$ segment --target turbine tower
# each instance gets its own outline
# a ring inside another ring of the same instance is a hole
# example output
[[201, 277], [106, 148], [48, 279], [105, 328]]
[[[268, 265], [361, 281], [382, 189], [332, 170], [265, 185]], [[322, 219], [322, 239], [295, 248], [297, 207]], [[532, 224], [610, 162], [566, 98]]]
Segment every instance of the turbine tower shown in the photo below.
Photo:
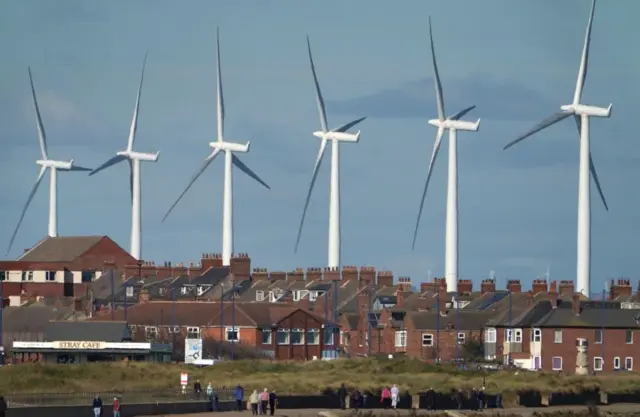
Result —
[[437, 66], [430, 17], [429, 19], [429, 32], [436, 94], [438, 118], [427, 122], [438, 129], [429, 165], [428, 172], [422, 195], [414, 233], [412, 246], [414, 250], [422, 212], [434, 164], [438, 154], [442, 138], [445, 130], [449, 131], [448, 179], [447, 194], [445, 249], [445, 276], [447, 287], [447, 291], [456, 292], [458, 283], [458, 207], [457, 154], [457, 131], [478, 131], [480, 119], [475, 122], [470, 122], [459, 120], [476, 106], [471, 106], [445, 119], [445, 111], [442, 87]]
[[157, 162], [159, 154], [134, 152], [133, 148], [137, 127], [139, 108], [147, 56], [145, 53], [138, 91], [135, 104], [128, 140], [127, 148], [123, 151], [117, 152], [115, 156], [108, 160], [89, 174], [91, 176], [109, 167], [126, 160], [129, 162], [130, 180], [130, 188], [132, 211], [131, 246], [130, 253], [135, 259], [141, 259], [141, 184], [140, 161]]
[[49, 209], [48, 236], [53, 237], [57, 237], [57, 175], [58, 171], [89, 171], [92, 169], [74, 165], [73, 158], [69, 161], [62, 161], [49, 159], [48, 150], [45, 131], [41, 116], [34, 86], [32, 74], [29, 67], [28, 71], [36, 116], [38, 135], [42, 159], [35, 162], [40, 166], [40, 172], [24, 206], [20, 217], [9, 243], [7, 254], [9, 253], [13, 244], [18, 231], [25, 216], [27, 210], [47, 170], [47, 168], [50, 172], [50, 190]]
[[591, 251], [591, 224], [590, 173], [593, 179], [605, 208], [608, 212], [608, 206], [601, 187], [590, 149], [589, 122], [591, 117], [602, 117], [607, 118], [611, 115], [612, 103], [606, 108], [587, 105], [580, 103], [587, 72], [591, 33], [596, 1], [593, 0], [586, 32], [573, 100], [571, 104], [560, 106], [561, 111], [542, 121], [530, 130], [505, 146], [504, 150], [538, 132], [560, 121], [573, 116], [578, 129], [580, 140], [580, 152], [578, 194], [577, 260], [577, 289], [586, 296], [590, 297]]
[[224, 266], [229, 266], [233, 251], [233, 212], [232, 165], [234, 165], [250, 177], [269, 189], [271, 188], [233, 153], [249, 153], [250, 142], [243, 144], [224, 141], [224, 108], [220, 54], [219, 27], [217, 33], [217, 140], [208, 144], [213, 150], [205, 160], [201, 167], [195, 173], [186, 187], [164, 216], [163, 223], [186, 193], [219, 153], [224, 150], [225, 161], [224, 170], [223, 201], [222, 256]]
[[294, 252], [298, 249], [307, 209], [326, 147], [327, 141], [331, 141], [330, 205], [329, 218], [328, 268], [340, 268], [341, 242], [340, 215], [340, 187], [339, 164], [339, 142], [345, 142], [358, 143], [360, 136], [360, 131], [352, 133], [346, 131], [362, 121], [367, 117], [360, 118], [335, 129], [329, 131], [324, 101], [318, 81], [312, 56], [310, 42], [307, 35], [308, 53], [315, 86], [318, 110], [320, 118], [321, 130], [315, 131], [312, 135], [322, 140], [318, 152], [299, 227]]

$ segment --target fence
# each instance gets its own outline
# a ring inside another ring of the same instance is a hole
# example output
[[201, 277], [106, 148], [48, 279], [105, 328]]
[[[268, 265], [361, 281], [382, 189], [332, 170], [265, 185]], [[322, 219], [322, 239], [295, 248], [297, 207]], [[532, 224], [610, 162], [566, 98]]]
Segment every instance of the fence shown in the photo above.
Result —
[[[115, 396], [124, 404], [140, 404], [162, 402], [182, 402], [201, 401], [206, 398], [206, 392], [202, 392], [198, 398], [190, 386], [184, 395], [181, 390], [118, 391], [103, 392], [53, 393], [9, 394], [4, 396], [10, 408], [16, 408], [46, 406], [69, 405], [90, 405], [97, 393], [99, 394], [105, 406], [109, 405]], [[234, 388], [223, 388], [213, 390], [218, 396], [220, 401], [234, 400]], [[205, 385], [202, 390], [207, 390]]]

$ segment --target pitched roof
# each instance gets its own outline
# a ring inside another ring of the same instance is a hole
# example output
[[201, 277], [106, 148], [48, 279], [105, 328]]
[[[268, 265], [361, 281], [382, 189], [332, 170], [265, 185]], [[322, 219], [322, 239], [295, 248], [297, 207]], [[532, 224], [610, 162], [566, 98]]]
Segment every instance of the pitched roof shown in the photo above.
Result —
[[582, 311], [576, 315], [570, 305], [564, 305], [559, 304], [557, 308], [552, 310], [542, 318], [533, 324], [534, 327], [553, 327], [564, 328], [568, 327], [605, 328], [632, 328], [636, 329], [640, 327], [640, 310], [634, 309], [621, 309], [613, 303], [605, 303], [604, 306], [600, 303], [592, 302], [581, 302]]
[[[165, 325], [188, 326], [204, 326], [220, 313], [220, 303], [199, 301], [200, 302], [170, 301], [152, 301], [148, 303], [138, 304], [134, 306], [129, 306], [127, 310], [127, 322], [134, 325], [145, 325], [154, 326]], [[114, 320], [124, 321], [124, 309], [117, 309], [114, 313]], [[104, 318], [95, 318], [88, 321], [99, 321], [104, 320]]]
[[491, 318], [494, 312], [465, 311], [463, 308], [456, 312], [452, 311], [445, 315], [443, 315], [436, 311], [406, 312], [405, 321], [410, 320], [413, 328], [420, 330], [444, 330], [448, 329], [469, 330], [478, 330], [484, 328], [485, 323]]
[[68, 237], [47, 237], [41, 241], [28, 251], [18, 258], [19, 261], [32, 262], [72, 262], [86, 252], [103, 239], [108, 237], [104, 236], [72, 236]]
[[12, 333], [43, 332], [46, 328], [51, 320], [61, 320], [73, 314], [73, 307], [67, 307], [62, 308], [56, 307], [50, 307], [37, 303], [31, 305], [18, 307], [4, 307], [2, 317], [2, 328], [4, 333]]
[[88, 341], [119, 342], [131, 340], [131, 334], [128, 325], [123, 321], [51, 321], [45, 331], [45, 341]]

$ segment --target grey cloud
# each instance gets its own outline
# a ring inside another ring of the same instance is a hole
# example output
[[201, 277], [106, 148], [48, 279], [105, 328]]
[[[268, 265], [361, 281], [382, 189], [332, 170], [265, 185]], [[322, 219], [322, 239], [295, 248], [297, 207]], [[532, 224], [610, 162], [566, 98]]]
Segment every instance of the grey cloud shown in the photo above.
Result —
[[[488, 75], [477, 74], [452, 82], [444, 82], [445, 107], [452, 114], [470, 105], [477, 105], [477, 114], [487, 118], [499, 120], [529, 120], [558, 106], [544, 95], [517, 83], [507, 80], [498, 80]], [[414, 81], [359, 97], [329, 102], [330, 111], [340, 114], [365, 114], [371, 117], [382, 118], [422, 118], [435, 116], [436, 110], [433, 78], [430, 77]]]

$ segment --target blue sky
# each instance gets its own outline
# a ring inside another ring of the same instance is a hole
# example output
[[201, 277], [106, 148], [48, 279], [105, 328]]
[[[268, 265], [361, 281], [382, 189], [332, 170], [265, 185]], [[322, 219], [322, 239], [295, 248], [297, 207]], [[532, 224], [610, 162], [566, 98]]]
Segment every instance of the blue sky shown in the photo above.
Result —
[[[527, 283], [551, 268], [552, 279], [575, 279], [578, 141], [574, 125], [568, 120], [505, 152], [501, 146], [572, 98], [590, 1], [582, 0], [553, 1], [461, 0], [387, 2], [379, 0], [305, 2], [280, 0], [230, 1], [131, 1], [94, 2], [31, 0], [6, 0], [0, 8], [0, 115], [1, 213], [0, 234], [7, 243], [37, 172], [38, 143], [26, 68], [32, 67], [52, 156], [94, 167], [125, 147], [142, 58], [150, 50], [135, 148], [143, 152], [161, 150], [160, 162], [143, 164], [143, 257], [157, 261], [197, 261], [202, 252], [217, 252], [221, 249], [222, 160], [216, 160], [164, 224], [161, 218], [208, 152], [207, 143], [215, 137], [215, 28], [220, 25], [226, 109], [225, 137], [235, 141], [252, 140], [252, 152], [243, 159], [273, 187], [270, 192], [235, 170], [235, 250], [250, 253], [256, 265], [279, 270], [326, 265], [329, 163], [323, 164], [297, 255], [293, 253], [296, 231], [319, 142], [311, 134], [319, 125], [304, 36], [309, 33], [332, 127], [363, 115], [361, 143], [341, 147], [343, 264], [372, 265], [421, 281], [444, 272], [444, 223], [446, 188], [446, 145], [436, 166], [415, 251], [411, 250], [412, 232], [435, 133], [426, 121], [436, 116], [426, 19], [431, 14], [447, 109], [452, 112], [471, 104], [479, 105], [468, 117], [482, 117], [480, 132], [459, 134], [460, 276], [478, 282], [493, 270], [499, 280], [520, 279]], [[603, 106], [614, 102], [612, 118], [592, 121], [592, 149], [611, 212], [605, 212], [592, 189], [592, 290], [599, 291], [605, 278], [624, 276], [638, 278], [635, 262], [639, 252], [640, 202], [636, 180], [640, 174], [640, 139], [630, 123], [640, 92], [640, 58], [634, 41], [640, 38], [639, 1], [601, 1], [597, 4], [585, 102]], [[107, 234], [128, 249], [130, 217], [126, 164], [90, 178], [80, 172], [59, 175], [59, 234], [64, 235]], [[12, 250], [12, 258], [46, 234], [48, 186], [45, 182], [35, 198]]]

